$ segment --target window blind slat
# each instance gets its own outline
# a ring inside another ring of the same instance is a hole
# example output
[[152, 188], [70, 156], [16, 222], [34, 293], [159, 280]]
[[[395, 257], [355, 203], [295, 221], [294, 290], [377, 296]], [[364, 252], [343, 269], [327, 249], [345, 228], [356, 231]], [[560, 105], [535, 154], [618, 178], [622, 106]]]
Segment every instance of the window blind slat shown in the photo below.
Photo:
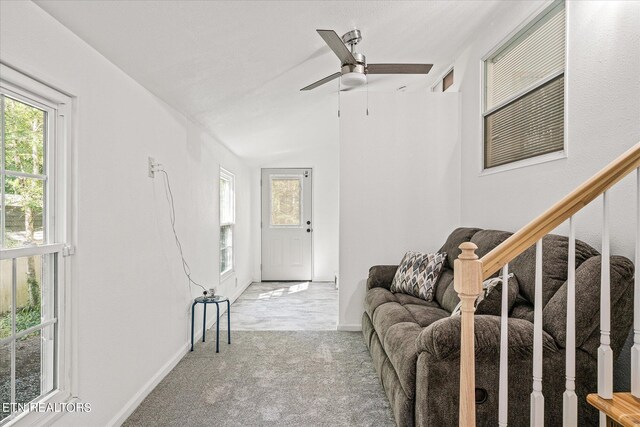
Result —
[[518, 37], [505, 49], [492, 58], [486, 61], [486, 102], [485, 109], [488, 110], [517, 93], [542, 80], [547, 76], [564, 68], [565, 48], [565, 8], [555, 8], [523, 34]]
[[547, 153], [564, 150], [564, 75], [557, 78], [536, 89], [514, 102], [496, 111], [485, 117], [485, 167], [489, 168]]

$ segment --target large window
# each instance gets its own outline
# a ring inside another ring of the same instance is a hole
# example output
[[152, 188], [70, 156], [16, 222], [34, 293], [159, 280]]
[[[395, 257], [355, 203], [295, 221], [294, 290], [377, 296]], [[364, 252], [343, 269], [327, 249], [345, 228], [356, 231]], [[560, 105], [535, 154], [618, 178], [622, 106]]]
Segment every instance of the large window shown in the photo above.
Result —
[[484, 62], [484, 104], [483, 108], [484, 134], [484, 168], [487, 169], [544, 155], [548, 159], [562, 157], [564, 150], [564, 105], [565, 35], [565, 2], [556, 2], [494, 52]]
[[233, 174], [221, 168], [220, 171], [220, 182], [219, 186], [220, 196], [220, 275], [228, 274], [234, 270], [234, 253], [233, 249], [234, 245], [235, 207], [235, 179]]
[[57, 397], [63, 401], [69, 394], [66, 382], [65, 365], [68, 361], [68, 348], [63, 344], [68, 337], [64, 306], [65, 294], [65, 267], [63, 255], [68, 252], [66, 233], [66, 177], [64, 168], [66, 115], [71, 100], [57, 92], [51, 98], [52, 90], [0, 64], [3, 78], [0, 83], [0, 279], [0, 424], [4, 425], [17, 418], [29, 415], [24, 409], [30, 402]]

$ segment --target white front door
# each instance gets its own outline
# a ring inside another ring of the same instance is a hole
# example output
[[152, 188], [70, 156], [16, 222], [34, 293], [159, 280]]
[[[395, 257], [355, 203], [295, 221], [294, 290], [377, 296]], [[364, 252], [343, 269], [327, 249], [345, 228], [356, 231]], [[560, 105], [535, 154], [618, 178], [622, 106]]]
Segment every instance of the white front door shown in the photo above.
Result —
[[291, 280], [310, 281], [312, 277], [312, 169], [262, 169], [261, 185], [262, 189], [262, 277], [262, 281], [279, 281]]

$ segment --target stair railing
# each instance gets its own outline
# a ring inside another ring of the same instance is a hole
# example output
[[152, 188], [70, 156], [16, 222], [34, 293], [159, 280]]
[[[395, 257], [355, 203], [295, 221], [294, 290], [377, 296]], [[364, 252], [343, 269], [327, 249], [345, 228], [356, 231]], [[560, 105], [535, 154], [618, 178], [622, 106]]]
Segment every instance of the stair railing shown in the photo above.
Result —
[[[454, 266], [454, 286], [462, 303], [461, 318], [460, 388], [459, 425], [467, 427], [476, 425], [475, 395], [474, 312], [475, 301], [482, 289], [482, 281], [502, 268], [503, 283], [508, 283], [508, 264], [532, 245], [536, 245], [535, 301], [542, 301], [542, 238], [565, 221], [569, 220], [569, 233], [567, 293], [566, 388], [563, 397], [563, 426], [576, 426], [578, 401], [575, 392], [575, 225], [572, 216], [599, 196], [603, 197], [603, 214], [600, 318], [601, 338], [598, 353], [598, 395], [605, 399], [613, 398], [613, 354], [610, 344], [610, 280], [609, 201], [607, 190], [636, 169], [638, 208], [636, 214], [637, 227], [635, 265], [640, 265], [640, 143], [638, 143], [546, 211], [522, 228], [480, 259], [475, 254], [476, 245], [470, 242], [460, 245], [461, 252]], [[534, 308], [533, 369], [533, 391], [531, 395], [531, 426], [544, 426], [544, 397], [542, 391], [542, 304], [537, 303]], [[507, 350], [508, 346], [507, 323], [508, 315], [507, 292], [502, 292], [499, 391], [499, 426], [507, 426], [508, 402], [508, 369]], [[631, 376], [631, 394], [640, 399], [640, 274], [636, 274], [634, 286], [634, 344], [631, 350], [632, 365]], [[604, 416], [601, 412], [601, 425], [604, 425]]]

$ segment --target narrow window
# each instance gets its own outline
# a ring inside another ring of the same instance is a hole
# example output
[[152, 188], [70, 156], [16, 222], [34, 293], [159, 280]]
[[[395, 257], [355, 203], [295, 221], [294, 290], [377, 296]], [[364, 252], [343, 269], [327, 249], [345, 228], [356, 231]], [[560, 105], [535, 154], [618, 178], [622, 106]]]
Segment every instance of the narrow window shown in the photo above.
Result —
[[221, 167], [220, 172], [220, 260], [220, 274], [224, 275], [233, 271], [234, 267], [234, 257], [233, 253], [234, 241], [235, 211], [235, 176]]
[[454, 79], [454, 71], [452, 68], [444, 77], [442, 81], [442, 90], [443, 92], [453, 85]]
[[[5, 403], [0, 410], [0, 424], [6, 423], [22, 414], [23, 405], [50, 398], [56, 393], [60, 399], [68, 392], [63, 355], [68, 338], [65, 334], [65, 290], [63, 250], [66, 242], [67, 212], [64, 196], [67, 177], [63, 168], [64, 139], [60, 130], [65, 127], [68, 104], [59, 103], [37, 93], [37, 89], [44, 86], [2, 65], [3, 78], [0, 82], [0, 356], [0, 402]], [[16, 86], [9, 81], [18, 76], [28, 89]], [[27, 414], [32, 418], [38, 414]]]
[[454, 80], [454, 69], [451, 65], [444, 74], [440, 76], [431, 88], [431, 92], [441, 93], [446, 91], [453, 86]]
[[564, 150], [565, 6], [564, 2], [556, 2], [485, 60], [483, 121], [484, 127], [484, 169], [490, 168]]

